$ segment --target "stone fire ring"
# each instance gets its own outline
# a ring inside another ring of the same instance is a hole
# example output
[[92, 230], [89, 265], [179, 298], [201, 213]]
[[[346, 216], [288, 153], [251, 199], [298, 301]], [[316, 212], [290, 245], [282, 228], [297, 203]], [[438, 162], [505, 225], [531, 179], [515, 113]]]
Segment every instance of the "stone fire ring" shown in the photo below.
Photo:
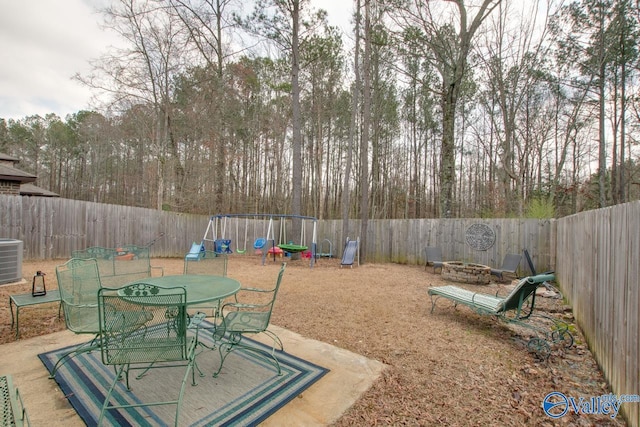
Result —
[[479, 264], [458, 262], [459, 261], [452, 261], [450, 262], [443, 262], [441, 275], [444, 279], [464, 283], [485, 285], [490, 283], [491, 279], [491, 267]]

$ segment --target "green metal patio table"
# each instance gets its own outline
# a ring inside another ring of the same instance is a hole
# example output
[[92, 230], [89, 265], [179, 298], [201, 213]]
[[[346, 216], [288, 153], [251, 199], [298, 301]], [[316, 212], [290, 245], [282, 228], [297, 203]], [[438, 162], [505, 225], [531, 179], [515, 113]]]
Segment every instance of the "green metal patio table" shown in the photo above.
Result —
[[[215, 301], [219, 301], [227, 297], [234, 295], [239, 291], [241, 286], [238, 281], [224, 276], [210, 275], [190, 275], [172, 275], [148, 278], [133, 282], [130, 284], [139, 283], [147, 284], [168, 289], [178, 287], [183, 287], [186, 291], [186, 306], [201, 304], [205, 302]], [[206, 345], [198, 340], [196, 334], [196, 339], [199, 345], [210, 349], [214, 349]], [[200, 328], [197, 325], [196, 329]]]
[[212, 301], [221, 300], [229, 296], [236, 294], [240, 289], [240, 284], [237, 280], [222, 276], [208, 275], [168, 275], [157, 277], [147, 278], [138, 280], [131, 283], [144, 283], [156, 286], [162, 288], [182, 287], [186, 289], [187, 295], [186, 305], [195, 305]]

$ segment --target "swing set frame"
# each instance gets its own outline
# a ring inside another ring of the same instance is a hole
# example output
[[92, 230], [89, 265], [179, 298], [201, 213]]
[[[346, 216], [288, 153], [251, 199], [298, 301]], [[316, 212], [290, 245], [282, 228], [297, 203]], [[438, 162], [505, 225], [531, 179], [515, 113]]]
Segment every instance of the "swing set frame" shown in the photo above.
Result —
[[[255, 241], [261, 238], [268, 242], [262, 250], [262, 265], [265, 265], [267, 255], [272, 253], [275, 262], [277, 248], [287, 253], [295, 253], [310, 250], [310, 268], [313, 268], [316, 259], [317, 247], [317, 218], [309, 216], [282, 214], [263, 214], [252, 213], [248, 214], [217, 214], [211, 216], [202, 240], [202, 245], [205, 246], [208, 241], [214, 250], [220, 249], [220, 242], [224, 242], [223, 248], [226, 253], [231, 253], [230, 221], [235, 218], [236, 252], [245, 253], [247, 249], [247, 241], [249, 234], [249, 220], [253, 220], [253, 230], [256, 235], [255, 221], [261, 220], [263, 224], [268, 220], [268, 226], [264, 235], [252, 236]], [[286, 221], [302, 220], [301, 229], [300, 244], [298, 245], [286, 242]], [[312, 236], [310, 246], [305, 246], [306, 230], [305, 221], [310, 221], [312, 225]], [[241, 229], [240, 224], [240, 219], [245, 219], [244, 226], [244, 249], [239, 249]], [[276, 244], [275, 230], [276, 225], [273, 221], [278, 221], [280, 227], [279, 232], [279, 242]]]

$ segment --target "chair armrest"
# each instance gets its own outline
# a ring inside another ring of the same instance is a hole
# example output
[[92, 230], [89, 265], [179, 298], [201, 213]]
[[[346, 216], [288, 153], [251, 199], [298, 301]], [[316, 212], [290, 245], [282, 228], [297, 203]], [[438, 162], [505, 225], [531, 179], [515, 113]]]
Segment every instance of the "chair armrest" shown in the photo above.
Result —
[[273, 292], [273, 289], [267, 289], [269, 290], [264, 289], [249, 287], [243, 287], [239, 289], [239, 291], [234, 295], [234, 299], [236, 303], [240, 303], [243, 298], [239, 298], [239, 294], [240, 296], [244, 292], [248, 293], [244, 296], [247, 297], [252, 294], [255, 295], [263, 295], [268, 294]]
[[270, 306], [271, 304], [272, 303], [260, 304], [243, 303], [235, 302], [231, 302], [222, 306], [221, 311], [225, 308], [227, 307], [231, 307], [239, 310], [242, 309], [257, 309]]
[[75, 308], [87, 308], [98, 309], [98, 304], [96, 303], [86, 304], [82, 304], [70, 303], [62, 300], [63, 306], [66, 305]]
[[239, 291], [239, 292], [243, 291], [254, 292], [259, 292], [266, 293], [274, 291], [271, 289], [268, 290], [264, 289], [249, 287], [241, 287]]

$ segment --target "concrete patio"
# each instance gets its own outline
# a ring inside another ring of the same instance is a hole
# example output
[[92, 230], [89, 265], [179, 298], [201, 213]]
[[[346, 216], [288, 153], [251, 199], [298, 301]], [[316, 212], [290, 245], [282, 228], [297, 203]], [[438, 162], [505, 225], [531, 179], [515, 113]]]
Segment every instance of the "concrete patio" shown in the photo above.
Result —
[[[261, 424], [265, 426], [321, 426], [330, 424], [339, 418], [372, 384], [385, 368], [384, 364], [322, 342], [308, 339], [285, 329], [274, 326], [269, 328], [280, 337], [287, 352], [331, 370], [328, 374]], [[55, 333], [2, 345], [2, 357], [0, 361], [0, 374], [11, 375], [23, 398], [32, 426], [83, 426], [84, 423], [72, 408], [54, 380], [48, 378], [48, 372], [38, 357], [38, 354], [66, 346], [87, 341], [88, 336], [79, 336], [67, 331]]]

